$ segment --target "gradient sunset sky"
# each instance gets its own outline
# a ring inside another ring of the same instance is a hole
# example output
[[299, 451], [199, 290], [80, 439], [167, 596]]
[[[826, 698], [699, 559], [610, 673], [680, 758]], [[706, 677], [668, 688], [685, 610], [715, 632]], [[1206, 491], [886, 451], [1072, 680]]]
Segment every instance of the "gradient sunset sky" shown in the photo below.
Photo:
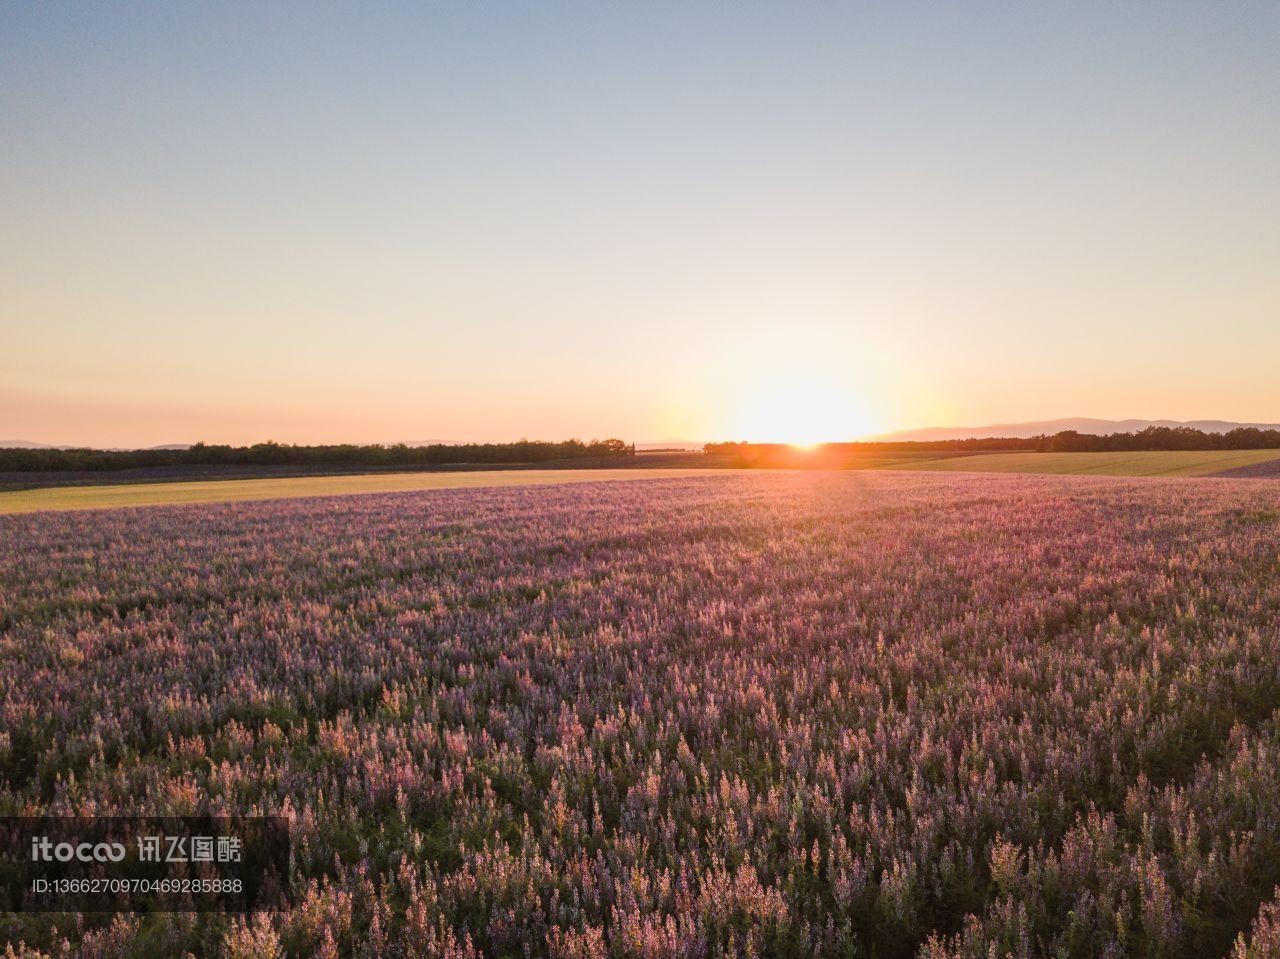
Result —
[[211, 442], [555, 438], [834, 440], [898, 428], [1076, 416], [1280, 420], [1280, 3], [486, 4], [7, 3], [0, 7], [0, 439], [119, 446]]

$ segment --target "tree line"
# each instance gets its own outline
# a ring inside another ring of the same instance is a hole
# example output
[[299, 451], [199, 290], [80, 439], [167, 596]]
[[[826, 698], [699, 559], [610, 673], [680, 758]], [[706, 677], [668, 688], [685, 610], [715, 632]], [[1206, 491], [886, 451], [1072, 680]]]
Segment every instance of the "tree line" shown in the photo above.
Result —
[[[418, 446], [370, 444], [298, 445], [269, 442], [240, 447], [201, 443], [181, 449], [108, 450], [96, 449], [0, 449], [0, 471], [103, 471], [155, 467], [209, 466], [326, 466], [413, 467], [479, 465], [521, 465], [635, 457], [635, 446], [617, 438], [585, 442], [575, 439], [557, 442], [524, 440], [510, 443], [434, 444]], [[1215, 450], [1280, 449], [1280, 430], [1243, 427], [1217, 434], [1192, 428], [1152, 426], [1137, 432], [1092, 435], [1070, 430], [1027, 438], [977, 438], [924, 441], [859, 442], [823, 444], [818, 454], [807, 454], [785, 444], [730, 442], [705, 444], [704, 452], [720, 460], [749, 465], [816, 455], [826, 458], [881, 452], [929, 452], [1064, 451]]]
[[[888, 452], [984, 452], [1007, 451], [1061, 452], [1280, 449], [1280, 430], [1239, 427], [1223, 433], [1206, 432], [1194, 428], [1151, 426], [1140, 431], [1093, 435], [1071, 430], [1031, 437], [974, 438], [928, 441], [878, 441], [824, 444], [820, 450], [829, 453]], [[705, 444], [704, 451], [708, 454], [754, 459], [774, 455], [795, 455], [795, 448], [784, 444], [726, 442]]]
[[1082, 434], [1076, 431], [1063, 431], [1048, 437], [1037, 437], [1042, 442], [1035, 448], [1050, 451], [1126, 451], [1149, 450], [1235, 450], [1280, 448], [1280, 430], [1239, 427], [1223, 433], [1206, 432], [1189, 427], [1170, 427], [1152, 426], [1136, 432], [1101, 435]]
[[634, 446], [616, 438], [584, 442], [576, 439], [558, 442], [520, 440], [512, 443], [435, 444], [416, 446], [405, 444], [383, 445], [297, 445], [269, 442], [240, 447], [200, 443], [180, 449], [106, 450], [85, 448], [69, 449], [0, 449], [0, 471], [118, 470], [151, 467], [230, 465], [237, 466], [340, 466], [410, 467], [479, 464], [522, 464], [631, 457], [635, 455]]

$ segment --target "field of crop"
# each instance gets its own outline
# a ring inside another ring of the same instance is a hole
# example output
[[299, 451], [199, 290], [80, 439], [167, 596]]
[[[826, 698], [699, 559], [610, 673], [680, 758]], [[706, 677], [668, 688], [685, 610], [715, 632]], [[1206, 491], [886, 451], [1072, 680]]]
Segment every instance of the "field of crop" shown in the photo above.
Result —
[[0, 813], [281, 812], [290, 818], [296, 870], [292, 909], [247, 920], [210, 914], [0, 916], [0, 937], [60, 956], [164, 956], [681, 957], [1274, 957], [1280, 931], [1280, 484], [1254, 481], [844, 472], [755, 474], [0, 517]]
[[1030, 452], [981, 454], [945, 460], [932, 460], [895, 467], [906, 469], [1048, 474], [1155, 476], [1205, 476], [1264, 465], [1280, 461], [1280, 450], [1228, 450], [1220, 451], [1195, 450], [1189, 451], [1069, 452]]
[[210, 475], [212, 468], [179, 468], [119, 471], [114, 482], [112, 472], [71, 471], [16, 471], [0, 474], [0, 514], [49, 510], [73, 510], [184, 503], [213, 503], [491, 486], [528, 485], [701, 475], [707, 469], [733, 473], [747, 467], [757, 470], [777, 468], [829, 469], [904, 469], [925, 461], [938, 462], [959, 454], [943, 452], [840, 452], [829, 455], [807, 450], [796, 450], [765, 463], [741, 463], [729, 457], [684, 452], [649, 454], [606, 468], [443, 469], [410, 471], [361, 470], [355, 466], [343, 471], [277, 476], [269, 473], [281, 467], [259, 467], [265, 475]]
[[700, 471], [687, 469], [626, 470], [620, 469], [522, 469], [434, 472], [379, 472], [270, 478], [193, 480], [112, 485], [54, 486], [0, 493], [0, 514], [50, 510], [56, 511], [191, 503], [216, 503], [283, 499], [307, 497], [481, 487], [522, 486], [697, 475]]
[[[665, 455], [672, 467], [655, 467], [656, 456], [631, 468], [591, 469], [533, 469], [420, 472], [379, 472], [251, 478], [206, 478], [198, 476], [179, 480], [118, 483], [103, 482], [102, 475], [89, 474], [94, 485], [77, 485], [56, 473], [34, 474], [9, 473], [4, 478], [16, 488], [6, 492], [0, 479], [0, 514], [47, 510], [60, 511], [132, 506], [231, 502], [491, 486], [534, 485], [703, 475], [708, 468], [733, 474], [742, 470], [724, 465], [724, 459], [693, 454]], [[794, 462], [782, 462], [778, 468], [947, 471], [1152, 476], [1236, 475], [1242, 478], [1280, 476], [1280, 450], [1095, 453], [1027, 453], [879, 452], [823, 458], [820, 454], [797, 449]]]

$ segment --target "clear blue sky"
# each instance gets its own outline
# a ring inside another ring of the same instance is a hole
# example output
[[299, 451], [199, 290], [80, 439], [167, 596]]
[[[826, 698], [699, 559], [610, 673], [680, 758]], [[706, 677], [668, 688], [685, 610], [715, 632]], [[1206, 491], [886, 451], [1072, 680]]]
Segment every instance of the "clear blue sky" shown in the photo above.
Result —
[[0, 7], [0, 298], [0, 438], [120, 445], [191, 441], [559, 437], [833, 439], [893, 428], [1083, 415], [1280, 420], [1280, 4], [580, 4], [332, 5], [7, 3]]

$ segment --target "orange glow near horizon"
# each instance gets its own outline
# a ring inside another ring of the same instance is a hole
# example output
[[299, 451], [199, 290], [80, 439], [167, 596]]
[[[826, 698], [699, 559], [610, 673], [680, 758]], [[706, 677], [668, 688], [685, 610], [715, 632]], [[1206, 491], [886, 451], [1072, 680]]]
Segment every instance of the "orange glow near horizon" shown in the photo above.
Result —
[[817, 374], [789, 376], [767, 386], [745, 403], [737, 424], [737, 435], [747, 441], [786, 443], [798, 449], [810, 450], [824, 443], [850, 441], [866, 435], [873, 426], [864, 404], [851, 387]]

